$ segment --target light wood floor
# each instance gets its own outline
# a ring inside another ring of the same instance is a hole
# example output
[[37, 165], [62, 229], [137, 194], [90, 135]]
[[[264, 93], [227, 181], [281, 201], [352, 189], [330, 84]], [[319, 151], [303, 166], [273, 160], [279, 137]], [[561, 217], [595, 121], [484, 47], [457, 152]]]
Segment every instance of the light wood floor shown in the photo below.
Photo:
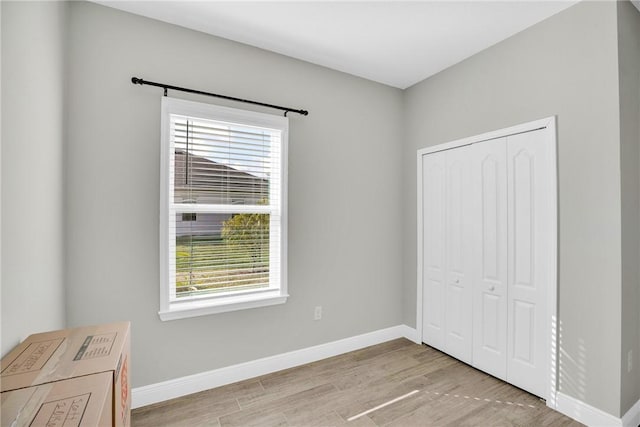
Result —
[[[577, 422], [549, 408], [538, 398], [456, 360], [432, 348], [415, 344], [405, 339], [399, 339], [313, 363], [134, 410], [132, 414], [133, 427], [163, 426], [332, 426], [345, 424], [354, 426], [581, 426]], [[357, 415], [409, 393], [405, 398], [354, 419]]]

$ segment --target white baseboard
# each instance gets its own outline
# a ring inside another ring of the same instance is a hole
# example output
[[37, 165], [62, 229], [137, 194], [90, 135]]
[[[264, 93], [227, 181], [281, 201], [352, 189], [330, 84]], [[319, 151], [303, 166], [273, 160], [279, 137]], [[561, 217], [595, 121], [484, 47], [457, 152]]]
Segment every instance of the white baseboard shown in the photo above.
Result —
[[400, 325], [399, 327], [401, 328], [402, 334], [403, 337], [417, 344], [422, 344], [422, 342], [421, 337], [418, 337], [418, 335], [417, 330], [406, 325]]
[[565, 394], [557, 391], [556, 402], [556, 410], [588, 426], [599, 427], [637, 427], [640, 423], [640, 400], [621, 418], [612, 415]]
[[132, 405], [133, 409], [236, 382], [301, 365], [403, 337], [415, 342], [417, 338], [416, 330], [405, 325], [397, 326], [294, 351], [192, 375], [132, 389]]
[[635, 427], [640, 426], [640, 400], [638, 400], [625, 414], [622, 418], [622, 426], [627, 427]]

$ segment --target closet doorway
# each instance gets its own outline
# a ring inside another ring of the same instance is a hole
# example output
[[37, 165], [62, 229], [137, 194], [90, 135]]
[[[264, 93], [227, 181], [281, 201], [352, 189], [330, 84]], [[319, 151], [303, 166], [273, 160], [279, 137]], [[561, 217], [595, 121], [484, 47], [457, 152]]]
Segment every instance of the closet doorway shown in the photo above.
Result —
[[555, 407], [556, 374], [557, 228], [557, 193], [555, 116], [501, 130], [418, 150], [418, 296], [417, 329], [422, 341], [471, 365], [547, 400], [548, 406]]

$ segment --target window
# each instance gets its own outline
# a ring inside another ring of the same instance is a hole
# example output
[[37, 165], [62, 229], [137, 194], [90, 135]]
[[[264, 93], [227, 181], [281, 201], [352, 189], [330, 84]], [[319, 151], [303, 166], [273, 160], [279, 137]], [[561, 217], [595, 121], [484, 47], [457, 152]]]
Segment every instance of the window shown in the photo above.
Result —
[[161, 269], [160, 316], [162, 320], [168, 320], [284, 303], [288, 296], [286, 290], [286, 163], [288, 120], [283, 117], [163, 97], [162, 106], [161, 205], [160, 235]]

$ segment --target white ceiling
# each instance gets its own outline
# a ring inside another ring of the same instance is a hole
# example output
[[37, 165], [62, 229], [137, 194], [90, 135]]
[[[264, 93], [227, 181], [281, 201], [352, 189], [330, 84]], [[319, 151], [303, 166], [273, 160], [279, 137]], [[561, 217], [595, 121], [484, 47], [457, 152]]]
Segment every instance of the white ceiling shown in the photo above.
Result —
[[294, 2], [250, 1], [129, 1], [99, 0], [97, 3], [244, 43], [389, 85], [404, 89], [490, 46], [515, 34], [576, 3], [576, 1], [384, 1], [302, 1]]

